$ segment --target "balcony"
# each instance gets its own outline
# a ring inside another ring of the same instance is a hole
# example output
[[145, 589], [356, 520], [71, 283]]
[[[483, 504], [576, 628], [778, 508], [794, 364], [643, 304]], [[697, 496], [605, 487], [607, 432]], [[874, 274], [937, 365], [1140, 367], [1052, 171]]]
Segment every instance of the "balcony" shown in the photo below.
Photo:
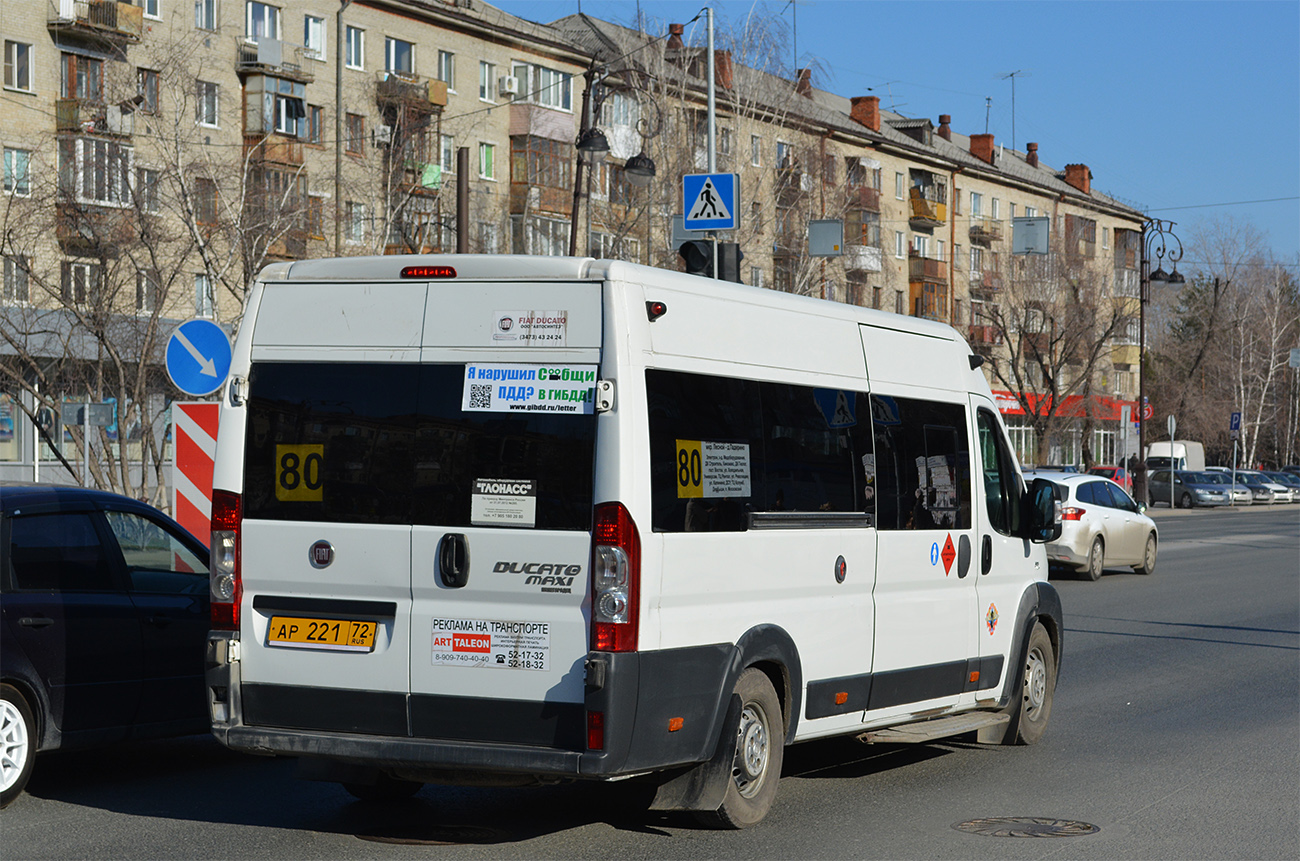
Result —
[[909, 283], [934, 283], [948, 285], [948, 264], [944, 261], [911, 254], [909, 258]]
[[911, 291], [911, 300], [914, 317], [949, 323], [948, 310], [948, 299], [946, 289], [935, 285], [919, 285], [913, 284]]
[[127, 137], [132, 136], [134, 129], [134, 113], [115, 105], [107, 105], [97, 102], [71, 98], [56, 100], [56, 127], [59, 132], [94, 133]]
[[972, 348], [990, 348], [996, 346], [1000, 341], [998, 328], [991, 325], [969, 325], [968, 330], [968, 341]]
[[1138, 344], [1121, 343], [1114, 346], [1111, 356], [1111, 360], [1114, 365], [1126, 365], [1130, 367], [1135, 367], [1138, 365], [1140, 356]]
[[776, 172], [775, 188], [778, 207], [790, 208], [798, 205], [804, 195], [812, 190], [812, 177], [806, 174], [799, 168], [778, 168]]
[[442, 81], [399, 72], [382, 71], [377, 74], [376, 98], [380, 108], [415, 108], [425, 112], [431, 112], [447, 104], [447, 84]]
[[880, 190], [864, 186], [849, 186], [847, 192], [846, 209], [857, 209], [880, 213]]
[[972, 215], [969, 236], [971, 243], [986, 246], [994, 242], [1001, 241], [1004, 234], [1004, 221], [977, 215]]
[[848, 271], [882, 272], [883, 250], [877, 247], [861, 245], [845, 245], [844, 250], [844, 267]]
[[524, 182], [512, 182], [510, 189], [510, 211], [512, 215], [530, 214], [569, 217], [572, 211], [573, 199], [573, 190], [546, 186], [534, 186]]
[[240, 74], [265, 74], [305, 84], [314, 81], [314, 76], [304, 70], [302, 62], [308, 50], [301, 46], [262, 36], [258, 37], [242, 37], [237, 44], [236, 72]]
[[910, 211], [909, 222], [913, 229], [926, 230], [941, 226], [946, 222], [946, 202], [926, 197], [922, 188], [912, 187], [910, 194]]
[[292, 167], [301, 167], [304, 162], [304, 144], [300, 140], [277, 134], [264, 135], [254, 134], [245, 136], [245, 149], [252, 163], [260, 165], [280, 165]]
[[995, 298], [1002, 288], [1002, 275], [994, 269], [985, 269], [981, 271], [974, 271], [970, 273], [969, 287], [971, 298], [978, 300]]
[[111, 0], [56, 0], [57, 10], [52, 12], [47, 22], [49, 29], [59, 31], [61, 35], [78, 36], [108, 41], [122, 45], [139, 43], [143, 33], [143, 8]]
[[108, 257], [117, 257], [116, 247], [131, 242], [139, 236], [134, 217], [134, 210], [72, 203], [58, 203], [56, 209], [55, 235], [64, 250], [69, 252], [94, 253], [106, 250]]

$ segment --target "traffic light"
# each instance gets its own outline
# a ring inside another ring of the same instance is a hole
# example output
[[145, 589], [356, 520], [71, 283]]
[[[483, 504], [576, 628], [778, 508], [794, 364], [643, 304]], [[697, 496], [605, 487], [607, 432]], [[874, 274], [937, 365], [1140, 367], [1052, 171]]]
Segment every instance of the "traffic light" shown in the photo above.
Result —
[[702, 240], [692, 240], [682, 244], [679, 249], [679, 255], [685, 261], [687, 274], [698, 275], [709, 277], [713, 277], [712, 260], [712, 243]]
[[713, 270], [713, 252], [712, 243], [706, 240], [691, 240], [682, 244], [679, 249], [679, 255], [685, 261], [687, 274], [700, 275], [706, 277], [714, 277], [742, 284], [740, 273], [740, 263], [744, 256], [738, 243], [730, 242], [717, 243], [718, 263], [719, 274], [715, 276]]

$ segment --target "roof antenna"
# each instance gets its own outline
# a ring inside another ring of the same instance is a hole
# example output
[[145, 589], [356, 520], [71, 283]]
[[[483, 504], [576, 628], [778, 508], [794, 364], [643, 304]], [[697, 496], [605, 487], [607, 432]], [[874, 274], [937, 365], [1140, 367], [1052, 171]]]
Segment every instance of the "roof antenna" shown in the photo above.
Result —
[[991, 97], [986, 97], [986, 119], [985, 134], [988, 134], [989, 130], [989, 120], [991, 109]]
[[1026, 77], [1031, 75], [1031, 70], [1017, 70], [997, 76], [1003, 80], [1010, 79], [1012, 83], [1012, 146], [1014, 151], [1016, 147], [1015, 144], [1015, 80], [1017, 76], [1021, 76]]

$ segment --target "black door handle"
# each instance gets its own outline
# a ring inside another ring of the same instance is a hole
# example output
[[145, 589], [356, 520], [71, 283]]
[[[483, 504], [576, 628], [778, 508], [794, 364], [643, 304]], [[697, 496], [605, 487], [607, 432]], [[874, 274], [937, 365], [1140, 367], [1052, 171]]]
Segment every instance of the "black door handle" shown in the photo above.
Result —
[[19, 625], [32, 628], [42, 628], [54, 624], [54, 619], [47, 617], [23, 617], [19, 619]]
[[991, 536], [987, 534], [983, 536], [981, 558], [981, 574], [986, 575], [990, 572], [992, 565], [992, 543]]
[[462, 588], [467, 584], [469, 571], [469, 553], [467, 541], [463, 534], [447, 533], [440, 541], [438, 551], [438, 567], [443, 584], [449, 588]]

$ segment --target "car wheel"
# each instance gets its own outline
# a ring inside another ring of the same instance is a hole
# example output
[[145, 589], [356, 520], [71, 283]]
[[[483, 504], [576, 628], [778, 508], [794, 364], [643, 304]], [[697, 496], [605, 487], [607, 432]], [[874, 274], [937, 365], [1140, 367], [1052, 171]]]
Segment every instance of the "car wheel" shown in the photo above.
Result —
[[736, 735], [733, 765], [723, 802], [717, 810], [697, 813], [697, 817], [702, 823], [715, 827], [738, 829], [755, 825], [763, 819], [774, 801], [783, 761], [784, 723], [780, 704], [770, 680], [763, 672], [754, 667], [743, 671], [736, 684], [735, 693], [741, 700], [741, 713]]
[[1046, 630], [1040, 622], [1035, 621], [1025, 651], [1021, 678], [1015, 692], [1016, 698], [1002, 712], [1010, 716], [1010, 722], [978, 731], [979, 742], [1009, 745], [1028, 745], [1038, 742], [1044, 733], [1049, 719], [1054, 695], [1057, 667], [1054, 648]]
[[1088, 579], [1092, 581], [1098, 581], [1102, 575], [1104, 564], [1104, 547], [1102, 539], [1099, 536], [1094, 539], [1090, 548], [1087, 565], [1084, 572]]
[[32, 711], [25, 699], [15, 687], [5, 684], [0, 686], [0, 808], [8, 807], [23, 791], [32, 773], [37, 744], [36, 726]]
[[346, 791], [360, 801], [369, 802], [390, 802], [404, 800], [414, 795], [423, 787], [424, 783], [394, 778], [386, 774], [380, 774], [374, 783], [356, 783], [346, 782], [342, 784]]
[[1155, 534], [1152, 533], [1148, 535], [1145, 547], [1142, 565], [1135, 567], [1135, 572], [1146, 575], [1154, 573], [1157, 557], [1157, 542]]
[[1189, 509], [1192, 508], [1194, 503], [1191, 494], [1184, 492], [1179, 501], [1179, 508]]

